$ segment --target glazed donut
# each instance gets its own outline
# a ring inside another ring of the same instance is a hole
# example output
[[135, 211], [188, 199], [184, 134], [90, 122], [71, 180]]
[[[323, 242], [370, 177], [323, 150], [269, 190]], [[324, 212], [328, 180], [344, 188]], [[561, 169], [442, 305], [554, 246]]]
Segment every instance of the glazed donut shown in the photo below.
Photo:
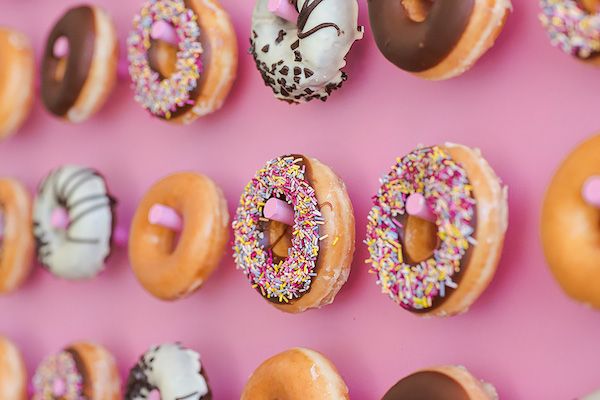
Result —
[[0, 139], [5, 138], [16, 132], [23, 123], [30, 112], [32, 105], [34, 93], [34, 59], [32, 47], [28, 38], [24, 34], [4, 27], [0, 27], [0, 56], [3, 60], [0, 64]]
[[110, 16], [98, 6], [82, 5], [68, 10], [53, 27], [48, 37], [42, 62], [41, 81], [41, 95], [44, 105], [50, 113], [74, 123], [82, 122], [97, 112], [105, 102], [115, 85], [118, 57], [118, 47], [116, 31]]
[[[144, 288], [156, 297], [165, 300], [174, 300], [185, 296], [196, 290], [207, 280], [218, 265], [223, 255], [229, 235], [228, 229], [229, 217], [226, 200], [220, 188], [209, 178], [203, 175], [189, 172], [183, 172], [166, 177], [152, 186], [141, 201], [135, 213], [131, 227], [129, 243], [129, 257], [132, 268], [137, 278]], [[158, 204], [171, 208], [179, 214], [183, 220], [183, 227], [177, 240], [177, 233], [173, 230], [150, 222], [149, 216], [151, 208]]]
[[354, 42], [363, 37], [363, 28], [358, 26], [358, 4], [356, 0], [288, 0], [299, 13], [297, 21], [288, 21], [269, 11], [269, 0], [257, 0], [252, 21], [251, 51], [266, 86], [270, 86], [277, 98], [292, 103], [303, 103], [314, 99], [327, 100], [333, 91], [341, 87], [347, 76], [342, 70], [346, 63], [346, 56]]
[[211, 400], [212, 396], [201, 361], [200, 354], [177, 344], [164, 344], [153, 347], [141, 356], [140, 360], [130, 371], [126, 387], [125, 400], [144, 400], [151, 397], [150, 392], [157, 391], [161, 400]]
[[419, 77], [432, 80], [448, 79], [460, 75], [470, 68], [487, 50], [492, 47], [503, 26], [508, 13], [512, 8], [510, 0], [453, 0], [437, 1], [415, 0], [368, 0], [370, 20], [375, 40], [380, 50], [387, 59], [398, 67]]
[[[238, 268], [242, 270], [252, 285], [263, 297], [280, 310], [292, 313], [296, 313], [330, 304], [347, 279], [350, 271], [354, 250], [355, 231], [353, 210], [344, 183], [330, 168], [316, 159], [300, 155], [288, 155], [268, 161], [245, 188], [240, 200], [233, 226], [234, 234], [234, 258]], [[276, 198], [293, 206], [293, 227], [264, 217], [264, 207], [269, 198]]]
[[433, 400], [498, 400], [499, 398], [495, 389], [491, 384], [479, 380], [475, 377], [463, 366], [439, 366], [420, 370], [404, 378], [398, 382], [383, 396], [382, 400], [418, 400], [422, 399]]
[[278, 354], [265, 361], [253, 372], [245, 386], [240, 400], [303, 400], [308, 399], [331, 400], [349, 400], [348, 389], [346, 385], [333, 363], [320, 353], [306, 348], [293, 348]]
[[[216, 0], [150, 0], [143, 7], [138, 15], [134, 18], [133, 29], [128, 38], [128, 49], [129, 71], [134, 87], [136, 100], [154, 116], [174, 122], [189, 123], [200, 117], [218, 110], [223, 104], [233, 84], [237, 71], [237, 41], [234, 29], [229, 16]], [[176, 28], [179, 43], [177, 47], [151, 38], [152, 25], [158, 21], [164, 21]]]
[[[447, 143], [442, 146], [420, 148], [399, 159], [388, 175], [384, 177], [368, 217], [366, 240], [370, 255], [371, 272], [375, 273], [382, 292], [404, 308], [420, 315], [446, 316], [465, 312], [486, 288], [494, 275], [501, 251], [508, 218], [507, 190], [478, 150], [461, 145]], [[415, 194], [424, 198], [426, 205], [432, 212], [432, 223], [407, 212], [407, 201]]]
[[6, 178], [0, 180], [0, 218], [2, 227], [0, 231], [0, 293], [8, 293], [19, 287], [29, 275], [31, 269], [34, 251], [34, 242], [31, 230], [31, 202], [29, 194], [22, 184], [12, 179]]
[[[116, 201], [109, 192], [104, 177], [97, 171], [90, 168], [72, 165], [66, 165], [53, 170], [40, 184], [33, 208], [33, 222], [38, 261], [54, 275], [67, 279], [84, 279], [94, 277], [104, 268], [105, 261], [111, 253], [111, 243], [115, 220], [114, 216]], [[64, 215], [64, 225], [55, 224], [56, 213]]]
[[21, 354], [18, 348], [10, 341], [6, 338], [0, 336], [0, 398], [3, 400], [27, 400], [27, 371]]
[[541, 218], [541, 236], [544, 253], [551, 271], [564, 291], [571, 297], [600, 310], [600, 251], [597, 244], [600, 239], [600, 229], [598, 229], [598, 220], [600, 216], [600, 210], [597, 206], [587, 203], [582, 194], [582, 189], [589, 178], [600, 175], [600, 161], [597, 156], [600, 149], [600, 135], [596, 135], [583, 143], [568, 155], [556, 172], [548, 187], [543, 204]]
[[38, 367], [33, 378], [34, 400], [121, 400], [119, 373], [113, 356], [104, 348], [96, 344], [81, 342], [70, 345], [60, 352], [45, 359]]
[[539, 17], [542, 24], [547, 31], [552, 45], [557, 46], [565, 52], [582, 60], [595, 64], [600, 65], [600, 59], [596, 56], [600, 55], [600, 9], [596, 0], [540, 0], [541, 12]]

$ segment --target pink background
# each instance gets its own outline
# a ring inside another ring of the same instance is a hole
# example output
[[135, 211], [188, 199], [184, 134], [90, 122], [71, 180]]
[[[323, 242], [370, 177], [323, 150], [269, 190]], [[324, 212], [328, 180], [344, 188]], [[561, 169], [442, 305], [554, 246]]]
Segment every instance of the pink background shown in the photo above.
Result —
[[[32, 191], [49, 169], [66, 162], [87, 164], [102, 170], [120, 201], [119, 214], [129, 220], [142, 194], [156, 179], [177, 170], [192, 169], [210, 175], [224, 188], [232, 214], [244, 185], [266, 160], [281, 153], [298, 152], [315, 156], [333, 167], [346, 182], [355, 207], [358, 243], [351, 277], [332, 306], [300, 315], [286, 315], [269, 306], [250, 288], [241, 272], [235, 271], [229, 250], [219, 269], [197, 294], [172, 304], [155, 300], [139, 286], [128, 265], [126, 251], [119, 248], [103, 274], [90, 282], [61, 282], [39, 268], [18, 293], [0, 299], [0, 332], [14, 339], [22, 348], [31, 374], [44, 356], [75, 340], [86, 339], [103, 343], [116, 354], [123, 376], [149, 344], [178, 340], [201, 352], [217, 399], [237, 399], [249, 374], [267, 357], [291, 346], [309, 346], [326, 354], [335, 362], [348, 385], [353, 399], [379, 399], [396, 380], [418, 368], [433, 364], [458, 363], [468, 366], [477, 376], [494, 383], [503, 399], [569, 399], [600, 387], [598, 371], [600, 315], [566, 299], [547, 270], [538, 238], [539, 209], [545, 187], [554, 169], [571, 148], [597, 130], [599, 72], [552, 48], [536, 18], [536, 1], [518, 0], [498, 43], [472, 70], [456, 80], [435, 83], [419, 80], [395, 68], [381, 56], [371, 37], [364, 0], [361, 5], [361, 23], [367, 25], [365, 38], [352, 49], [348, 61], [349, 82], [326, 103], [317, 102], [296, 107], [275, 101], [261, 80], [247, 51], [252, 1], [222, 0], [233, 17], [240, 45], [240, 69], [235, 86], [223, 110], [186, 127], [176, 127], [151, 118], [135, 103], [128, 85], [122, 82], [99, 115], [80, 125], [68, 125], [48, 115], [37, 100], [30, 120], [16, 137], [0, 145], [0, 174], [21, 178]], [[405, 312], [381, 295], [363, 261], [368, 254], [362, 242], [367, 212], [379, 178], [398, 157], [420, 143], [433, 144], [448, 140], [479, 147], [510, 188], [510, 225], [501, 264], [490, 288], [467, 314], [449, 319], [422, 319]], [[73, 1], [0, 0], [0, 24], [15, 26], [30, 35], [39, 54], [52, 23]], [[140, 1], [98, 0], [115, 18], [121, 38], [125, 37]]]

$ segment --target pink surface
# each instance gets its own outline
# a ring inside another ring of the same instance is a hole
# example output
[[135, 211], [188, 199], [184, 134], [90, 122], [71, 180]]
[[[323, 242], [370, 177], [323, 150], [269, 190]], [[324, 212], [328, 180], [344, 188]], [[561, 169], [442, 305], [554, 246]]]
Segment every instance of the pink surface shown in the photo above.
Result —
[[[104, 274], [92, 281], [80, 283], [61, 281], [38, 268], [21, 291], [0, 299], [0, 331], [12, 338], [23, 348], [30, 373], [45, 355], [76, 339], [100, 341], [114, 352], [124, 375], [144, 349], [157, 342], [179, 340], [201, 352], [217, 399], [237, 399], [248, 376], [264, 358], [291, 346], [307, 346], [324, 352], [337, 364], [355, 399], [379, 399], [386, 389], [406, 373], [431, 364], [458, 363], [468, 366], [477, 376], [494, 383], [503, 399], [569, 399], [600, 387], [598, 371], [600, 315], [565, 298], [546, 267], [538, 238], [538, 220], [543, 191], [559, 161], [579, 142], [600, 128], [598, 100], [600, 70], [579, 63], [551, 47], [536, 18], [536, 1], [516, 0], [515, 9], [494, 49], [463, 77], [445, 82], [426, 82], [399, 71], [380, 55], [368, 30], [364, 40], [355, 46], [348, 60], [349, 82], [326, 103], [317, 102], [297, 107], [274, 101], [247, 53], [252, 1], [223, 0], [235, 23], [240, 45], [240, 69], [237, 82], [223, 110], [188, 127], [176, 127], [151, 118], [136, 104], [126, 82], [119, 85], [109, 103], [95, 118], [81, 125], [68, 125], [46, 114], [38, 100], [30, 120], [19, 135], [0, 145], [0, 172], [21, 179], [32, 189], [51, 168], [66, 162], [88, 164], [104, 171], [119, 202], [121, 221], [128, 221], [145, 190], [158, 178], [178, 170], [197, 170], [209, 175], [223, 187], [232, 213], [244, 185], [266, 160], [278, 154], [293, 152], [313, 155], [333, 167], [346, 182], [355, 207], [358, 239], [362, 240], [371, 197], [378, 187], [378, 177], [387, 171], [395, 159], [420, 143], [431, 144], [449, 140], [479, 147], [510, 188], [510, 224], [505, 251], [494, 282], [468, 314], [449, 319], [422, 319], [406, 312], [381, 295], [363, 261], [367, 256], [366, 247], [358, 241], [352, 275], [332, 306], [300, 315], [285, 315], [264, 302], [234, 268], [229, 250], [214, 277], [196, 294], [185, 300], [168, 304], [154, 299], [139, 286], [128, 266], [125, 248], [117, 250]], [[31, 35], [39, 55], [48, 29], [71, 0], [44, 1], [2, 0], [0, 23], [13, 25]], [[104, 0], [99, 2], [114, 15], [122, 39], [140, 2]], [[361, 23], [368, 25], [366, 4], [362, 3]]]

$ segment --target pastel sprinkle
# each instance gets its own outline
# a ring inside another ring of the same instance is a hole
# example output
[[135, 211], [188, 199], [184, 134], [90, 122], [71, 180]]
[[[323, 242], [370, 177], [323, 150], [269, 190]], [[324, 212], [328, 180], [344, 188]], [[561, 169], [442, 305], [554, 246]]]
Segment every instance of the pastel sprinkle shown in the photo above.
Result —
[[[63, 351], [59, 353], [50, 356], [40, 364], [33, 378], [34, 395], [32, 400], [51, 400], [59, 398], [62, 400], [86, 400], [83, 391], [83, 379], [80, 373], [77, 369], [76, 363], [72, 355], [68, 351]], [[61, 394], [57, 394], [59, 387]]]

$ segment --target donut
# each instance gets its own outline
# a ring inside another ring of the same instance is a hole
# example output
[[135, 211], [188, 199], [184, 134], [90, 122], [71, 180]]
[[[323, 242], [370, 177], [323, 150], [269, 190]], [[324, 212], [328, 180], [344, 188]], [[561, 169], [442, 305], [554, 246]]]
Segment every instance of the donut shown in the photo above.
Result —
[[[66, 165], [52, 170], [39, 186], [33, 209], [33, 227], [38, 261], [53, 274], [64, 279], [85, 279], [94, 277], [104, 268], [105, 262], [111, 253], [111, 244], [115, 221], [115, 209], [116, 201], [109, 191], [105, 180], [99, 172], [91, 168], [73, 165]], [[57, 215], [64, 214], [62, 226], [54, 221]]]
[[498, 400], [499, 398], [495, 389], [491, 384], [479, 380], [475, 377], [463, 366], [437, 366], [418, 371], [402, 379], [398, 382], [383, 396], [382, 400], [419, 400], [423, 399], [432, 400]]
[[299, 14], [297, 20], [289, 21], [278, 16], [269, 10], [269, 0], [257, 0], [253, 14], [250, 52], [252, 54], [266, 86], [271, 87], [276, 98], [291, 103], [303, 103], [315, 99], [326, 101], [333, 91], [340, 88], [348, 76], [342, 70], [346, 64], [346, 57], [354, 41], [362, 39], [364, 29], [358, 25], [358, 4], [356, 0], [288, 0]]
[[15, 133], [24, 122], [31, 110], [34, 96], [34, 72], [35, 68], [33, 50], [28, 37], [22, 33], [5, 27], [0, 27], [0, 56], [2, 60], [0, 64], [0, 139], [3, 139]]
[[292, 348], [276, 355], [266, 360], [253, 372], [245, 386], [240, 400], [303, 400], [308, 399], [331, 400], [349, 400], [348, 388], [333, 363], [320, 353], [306, 348]]
[[82, 5], [68, 10], [58, 21], [51, 30], [47, 40], [42, 61], [41, 80], [41, 96], [46, 109], [54, 115], [74, 123], [85, 121], [98, 111], [106, 101], [116, 82], [118, 57], [118, 47], [116, 30], [109, 14], [98, 6]]
[[[233, 223], [234, 237], [234, 258], [238, 269], [242, 270], [251, 284], [263, 297], [280, 310], [291, 313], [297, 313], [332, 303], [336, 295], [348, 278], [354, 251], [355, 231], [353, 209], [343, 181], [327, 166], [316, 159], [301, 155], [287, 155], [270, 160], [256, 174], [243, 190]], [[293, 208], [293, 221], [290, 226], [265, 218], [264, 207], [267, 201], [272, 198], [277, 198]]]
[[52, 355], [45, 359], [38, 367], [33, 378], [33, 400], [121, 400], [119, 373], [113, 356], [103, 347], [93, 343], [79, 342], [69, 346], [60, 352]]
[[[508, 219], [507, 190], [478, 150], [461, 145], [447, 143], [440, 146], [418, 148], [397, 161], [388, 175], [384, 176], [368, 217], [366, 240], [370, 256], [368, 261], [383, 293], [405, 309], [419, 315], [447, 316], [465, 312], [486, 288], [494, 275], [501, 252]], [[415, 194], [424, 198], [427, 207], [432, 213], [432, 222], [407, 213], [408, 199]]]
[[571, 298], [600, 310], [600, 251], [597, 246], [600, 235], [598, 224], [600, 210], [597, 205], [589, 204], [582, 195], [582, 190], [587, 180], [600, 174], [600, 161], [597, 156], [600, 149], [600, 135], [595, 135], [580, 145], [567, 156], [554, 175], [547, 189], [543, 203], [541, 217], [541, 239], [546, 260], [552, 273], [562, 288]]
[[460, 75], [470, 68], [494, 43], [501, 30], [512, 6], [510, 0], [459, 0], [437, 1], [413, 0], [368, 0], [369, 15], [375, 41], [382, 54], [391, 62], [401, 69], [425, 79], [436, 80], [448, 79]]
[[20, 351], [11, 341], [4, 337], [0, 337], [0, 398], [3, 400], [27, 400], [27, 371]]
[[[216, 0], [150, 0], [144, 4], [139, 14], [134, 17], [133, 29], [128, 38], [128, 49], [129, 71], [133, 84], [136, 101], [152, 115], [164, 120], [188, 124], [200, 117], [211, 113], [221, 108], [233, 84], [237, 71], [237, 41], [232, 23], [228, 14]], [[170, 45], [161, 40], [152, 39], [151, 32], [153, 24], [161, 20], [175, 28], [178, 41], [178, 45]]]
[[[185, 296], [196, 290], [207, 280], [218, 265], [223, 255], [229, 236], [229, 215], [225, 198], [220, 188], [208, 177], [197, 173], [184, 172], [171, 175], [159, 181], [151, 187], [140, 202], [133, 219], [130, 232], [129, 247], [130, 264], [137, 278], [144, 288], [156, 297], [165, 300], [174, 300]], [[158, 204], [169, 207], [178, 213], [183, 221], [183, 228], [179, 235], [174, 230], [149, 222], [150, 208]]]
[[177, 343], [173, 344], [168, 343], [153, 347], [141, 356], [139, 361], [131, 370], [128, 377], [126, 387], [125, 400], [144, 400], [151, 397], [150, 393], [157, 391], [161, 400], [212, 400], [212, 394], [207, 381], [206, 374], [202, 365], [200, 354]]
[[34, 240], [31, 231], [31, 202], [29, 194], [23, 185], [14, 179], [6, 178], [0, 178], [0, 219], [2, 223], [0, 238], [0, 293], [7, 293], [15, 290], [25, 281], [31, 270], [34, 251]]
[[595, 0], [540, 0], [541, 11], [539, 18], [542, 24], [547, 31], [552, 45], [556, 46], [565, 52], [579, 59], [593, 64], [600, 65], [600, 22], [600, 10]]

